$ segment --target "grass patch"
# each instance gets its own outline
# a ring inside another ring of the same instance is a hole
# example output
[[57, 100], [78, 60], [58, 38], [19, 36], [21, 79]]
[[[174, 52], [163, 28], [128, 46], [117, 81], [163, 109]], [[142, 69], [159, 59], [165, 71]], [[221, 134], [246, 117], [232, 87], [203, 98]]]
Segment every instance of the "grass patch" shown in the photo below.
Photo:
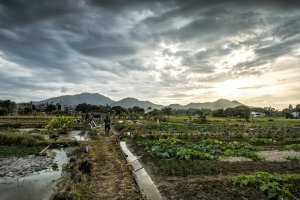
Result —
[[254, 144], [259, 144], [263, 145], [268, 144], [276, 144], [277, 142], [276, 140], [269, 138], [251, 138], [249, 141], [249, 143]]
[[291, 150], [300, 151], [300, 144], [293, 144], [289, 145], [286, 145], [284, 148], [284, 149], [289, 150]]
[[300, 156], [290, 156], [286, 157], [287, 160], [294, 161], [300, 163]]
[[3, 145], [1, 146], [0, 147], [0, 156], [5, 157], [13, 156], [22, 157], [30, 155], [34, 155], [38, 153], [43, 150], [44, 146], [30, 146], [32, 147], [24, 146], [13, 146]]
[[0, 133], [0, 145], [15, 145], [30, 146], [28, 147], [37, 145], [40, 146], [44, 146], [49, 144], [49, 141], [45, 140], [43, 136], [39, 135], [32, 135], [20, 134], [9, 132], [2, 132], [4, 133]]

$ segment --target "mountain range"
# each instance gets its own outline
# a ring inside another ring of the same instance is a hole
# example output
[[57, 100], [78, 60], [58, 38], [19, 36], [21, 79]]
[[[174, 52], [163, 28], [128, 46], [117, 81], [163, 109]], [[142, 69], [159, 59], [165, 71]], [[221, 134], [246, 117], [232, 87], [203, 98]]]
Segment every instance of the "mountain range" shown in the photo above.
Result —
[[205, 109], [217, 110], [218, 109], [223, 109], [236, 107], [242, 105], [244, 105], [237, 101], [230, 101], [226, 99], [220, 99], [214, 102], [195, 103], [190, 103], [186, 105], [172, 104], [167, 107], [171, 107], [173, 109], [184, 109], [186, 110], [191, 108], [200, 109], [204, 108]]
[[[141, 101], [137, 99], [133, 98], [124, 98], [119, 101], [115, 101], [109, 98], [98, 93], [80, 93], [82, 94], [71, 95], [67, 95], [56, 97], [50, 98], [45, 100], [33, 102], [35, 104], [46, 104], [44, 103], [52, 104], [56, 104], [58, 103], [62, 105], [72, 105], [74, 106], [79, 104], [84, 103], [95, 105], [101, 105], [120, 106], [126, 108], [131, 108], [137, 106], [145, 109], [149, 107], [153, 109], [160, 109], [164, 107], [163, 105], [155, 104], [149, 101]], [[220, 109], [225, 109], [230, 107], [234, 107], [244, 105], [237, 101], [230, 101], [226, 99], [220, 99], [214, 102], [196, 103], [191, 103], [186, 105], [174, 104], [167, 106], [173, 109], [188, 109], [192, 108], [199, 109], [209, 109], [213, 110]]]

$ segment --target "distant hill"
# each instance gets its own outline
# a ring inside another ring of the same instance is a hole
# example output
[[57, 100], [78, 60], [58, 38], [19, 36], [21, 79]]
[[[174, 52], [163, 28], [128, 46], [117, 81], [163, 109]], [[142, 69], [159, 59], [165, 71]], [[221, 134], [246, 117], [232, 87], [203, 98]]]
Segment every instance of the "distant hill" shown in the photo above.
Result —
[[137, 106], [146, 109], [149, 107], [151, 107], [153, 109], [160, 109], [164, 107], [163, 105], [154, 104], [154, 103], [147, 101], [141, 101], [137, 99], [133, 98], [125, 98], [121, 100], [113, 103], [112, 102], [111, 106], [120, 106], [126, 108], [131, 108], [135, 106]]
[[[133, 98], [125, 98], [119, 101], [115, 101], [107, 97], [97, 93], [82, 93], [80, 94], [72, 95], [68, 95], [51, 98], [42, 101], [32, 102], [35, 104], [42, 104], [46, 103], [51, 104], [56, 104], [58, 103], [62, 105], [74, 105], [74, 106], [79, 104], [84, 103], [95, 105], [101, 105], [120, 106], [126, 108], [131, 108], [137, 106], [146, 109], [150, 107], [153, 109], [160, 109], [164, 107], [163, 105], [155, 104], [149, 101], [141, 101], [137, 99]], [[176, 104], [172, 104], [166, 107], [170, 107], [173, 109], [191, 109], [189, 108], [201, 109], [201, 108], [214, 110], [223, 108], [224, 109], [231, 107], [234, 107], [244, 105], [239, 102], [235, 101], [230, 101], [226, 99], [220, 99], [214, 102], [196, 103], [192, 103], [185, 105]]]
[[111, 99], [107, 97], [97, 93], [83, 93], [79, 94], [73, 95], [68, 95], [51, 98], [42, 101], [34, 102], [32, 103], [37, 104], [41, 104], [45, 103], [52, 104], [56, 104], [58, 103], [62, 105], [77, 105], [83, 103], [85, 103], [95, 105], [109, 105], [113, 103], [114, 101]]
[[214, 102], [196, 103], [191, 103], [183, 106], [183, 105], [176, 104], [172, 104], [167, 107], [171, 107], [173, 109], [188, 109], [192, 108], [197, 109], [203, 109], [201, 108], [215, 110], [219, 109], [223, 109], [236, 107], [242, 105], [244, 105], [237, 101], [230, 101], [226, 99], [220, 99]]

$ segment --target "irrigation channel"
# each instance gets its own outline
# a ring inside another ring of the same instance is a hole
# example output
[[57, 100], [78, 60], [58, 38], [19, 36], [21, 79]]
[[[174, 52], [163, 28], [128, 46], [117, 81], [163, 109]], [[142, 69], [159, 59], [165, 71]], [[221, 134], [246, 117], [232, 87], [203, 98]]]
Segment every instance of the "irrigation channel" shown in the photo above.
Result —
[[[103, 183], [94, 187], [96, 199], [137, 199], [160, 200], [162, 197], [157, 188], [143, 167], [139, 162], [137, 157], [133, 155], [127, 147], [125, 142], [117, 140], [118, 136], [115, 132], [108, 137], [101, 135], [97, 142], [91, 148], [97, 151], [97, 156], [100, 160], [99, 166], [95, 167], [95, 171], [91, 181], [98, 182], [100, 178]], [[48, 154], [53, 156], [44, 156], [33, 155], [23, 158], [14, 158], [0, 159], [1, 163], [0, 170], [0, 200], [7, 200], [16, 199], [21, 200], [35, 199], [44, 200], [52, 199], [56, 192], [58, 183], [63, 177], [63, 165], [69, 162], [68, 153], [72, 147], [62, 148], [64, 147], [57, 147], [48, 150]], [[74, 139], [78, 141], [90, 140], [91, 138], [88, 132], [73, 130], [67, 134], [59, 136], [62, 139]], [[136, 183], [132, 179], [134, 178]]]
[[[56, 188], [57, 182], [62, 176], [62, 168], [63, 164], [68, 163], [69, 159], [67, 155], [67, 149], [62, 147], [50, 149], [50, 154], [54, 155], [53, 159], [48, 157], [42, 156], [29, 156], [24, 159], [16, 159], [8, 161], [13, 163], [6, 163], [10, 169], [11, 172], [2, 175], [0, 182], [0, 200], [7, 200], [16, 199], [20, 200], [37, 199], [46, 200], [51, 199], [51, 197], [54, 193]], [[76, 131], [71, 131], [63, 137], [68, 138], [73, 138], [80, 141], [87, 140], [90, 138], [87, 132], [78, 131], [74, 130]], [[30, 171], [24, 175], [21, 174], [25, 170]], [[36, 166], [43, 161], [43, 166]], [[1, 165], [5, 165], [2, 162]]]

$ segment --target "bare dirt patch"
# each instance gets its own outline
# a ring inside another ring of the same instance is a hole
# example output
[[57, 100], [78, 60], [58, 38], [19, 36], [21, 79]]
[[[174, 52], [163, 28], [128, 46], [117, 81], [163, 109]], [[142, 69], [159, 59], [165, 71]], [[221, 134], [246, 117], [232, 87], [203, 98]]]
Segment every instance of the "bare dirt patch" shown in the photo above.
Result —
[[300, 157], [300, 152], [294, 151], [293, 150], [287, 151], [271, 150], [273, 151], [261, 151], [257, 153], [260, 156], [264, 157], [266, 160], [267, 161], [273, 161], [284, 162], [288, 160], [286, 158], [289, 156], [293, 157], [295, 156]]
[[107, 137], [102, 133], [99, 139], [90, 143], [91, 153], [92, 156], [95, 160], [90, 182], [92, 190], [90, 198], [95, 199], [129, 199], [133, 200], [138, 199], [142, 199], [140, 192], [132, 176], [131, 172], [128, 167], [120, 149], [116, 136], [111, 134]]

